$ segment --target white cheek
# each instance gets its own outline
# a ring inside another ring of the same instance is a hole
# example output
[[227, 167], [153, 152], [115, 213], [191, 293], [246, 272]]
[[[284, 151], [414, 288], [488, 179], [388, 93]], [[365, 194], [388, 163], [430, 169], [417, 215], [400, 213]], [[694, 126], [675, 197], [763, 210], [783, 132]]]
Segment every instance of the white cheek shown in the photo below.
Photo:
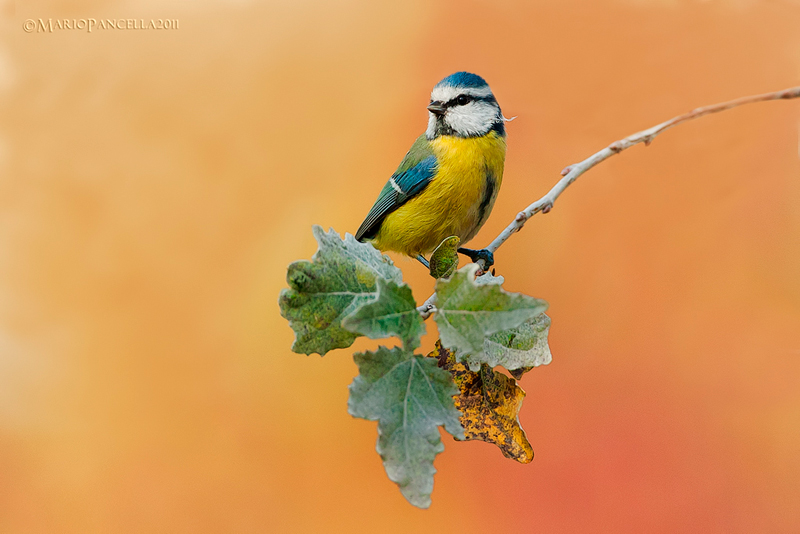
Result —
[[436, 132], [436, 116], [431, 112], [429, 112], [429, 116], [428, 125], [426, 131], [426, 137], [429, 139], [434, 139]]
[[497, 110], [494, 106], [483, 104], [472, 103], [465, 106], [460, 106], [449, 109], [445, 117], [446, 123], [454, 130], [463, 136], [482, 135], [488, 132], [497, 120]]

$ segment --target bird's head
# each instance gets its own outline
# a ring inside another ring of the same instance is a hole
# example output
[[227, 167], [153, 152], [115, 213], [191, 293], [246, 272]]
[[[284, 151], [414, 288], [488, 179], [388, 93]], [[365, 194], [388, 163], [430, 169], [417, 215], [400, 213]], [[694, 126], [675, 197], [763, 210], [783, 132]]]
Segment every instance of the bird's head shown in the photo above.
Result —
[[480, 76], [466, 72], [457, 72], [445, 78], [436, 84], [431, 93], [431, 101], [428, 107], [429, 119], [426, 135], [427, 139], [433, 139], [441, 135], [450, 135], [460, 137], [476, 137], [485, 135], [493, 130], [504, 136], [504, 120], [499, 106], [487, 83]]

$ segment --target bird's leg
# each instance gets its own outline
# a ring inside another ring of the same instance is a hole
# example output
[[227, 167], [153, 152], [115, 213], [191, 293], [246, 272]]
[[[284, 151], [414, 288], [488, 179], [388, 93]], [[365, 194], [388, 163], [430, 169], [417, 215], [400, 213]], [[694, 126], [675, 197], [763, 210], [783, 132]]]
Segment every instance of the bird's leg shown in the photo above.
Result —
[[476, 250], [464, 248], [458, 248], [456, 251], [467, 256], [473, 261], [471, 262], [476, 262], [479, 260], [484, 260], [484, 265], [483, 270], [486, 271], [494, 264], [494, 260], [493, 253], [487, 249]]
[[419, 253], [416, 257], [417, 260], [421, 263], [427, 268], [430, 269], [430, 265], [428, 260], [427, 260], [420, 254]]

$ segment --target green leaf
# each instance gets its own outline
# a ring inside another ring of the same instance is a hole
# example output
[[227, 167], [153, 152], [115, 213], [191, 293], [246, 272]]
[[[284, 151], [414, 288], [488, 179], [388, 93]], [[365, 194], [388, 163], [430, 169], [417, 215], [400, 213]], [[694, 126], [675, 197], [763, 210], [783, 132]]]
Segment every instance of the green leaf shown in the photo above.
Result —
[[475, 284], [475, 274], [478, 268], [474, 263], [456, 272], [449, 280], [441, 279], [436, 283], [437, 303], [437, 312], [435, 317], [442, 343], [446, 348], [456, 350], [458, 358], [463, 358], [465, 354], [478, 355], [483, 352], [484, 338], [497, 332], [518, 326], [527, 320], [544, 312], [547, 308], [547, 302], [526, 295], [506, 292], [497, 283]]
[[352, 332], [365, 335], [373, 340], [397, 335], [402, 341], [406, 349], [412, 350], [420, 346], [420, 338], [425, 332], [425, 325], [418, 311], [410, 289], [406, 284], [399, 285], [393, 282], [377, 278], [377, 298], [372, 302], [362, 305], [355, 310], [342, 321], [342, 326]]
[[526, 321], [517, 327], [497, 332], [486, 337], [484, 341], [482, 353], [468, 355], [465, 360], [472, 371], [478, 371], [483, 363], [492, 367], [500, 365], [511, 371], [515, 378], [519, 379], [523, 373], [534, 367], [549, 364], [552, 360], [547, 337], [551, 320], [546, 314], [542, 313]]
[[457, 250], [461, 239], [457, 236], [451, 236], [444, 239], [440, 244], [433, 252], [429, 260], [430, 268], [430, 275], [437, 279], [449, 277], [458, 268], [459, 259]]
[[475, 282], [477, 285], [494, 284], [502, 285], [504, 282], [504, 276], [496, 276], [491, 273], [487, 271], [480, 275], [475, 278]]
[[405, 498], [419, 508], [429, 508], [435, 470], [433, 463], [435, 456], [444, 450], [437, 427], [443, 425], [446, 431], [458, 439], [465, 438], [459, 419], [460, 414], [454, 405], [453, 396], [460, 394], [449, 373], [439, 368], [435, 359], [415, 355], [404, 349], [379, 347], [376, 352], [356, 353], [354, 359], [361, 373], [350, 385], [349, 412], [352, 416], [378, 421], [378, 439], [377, 448], [389, 478], [398, 485]]
[[361, 305], [374, 299], [377, 295], [376, 279], [381, 278], [398, 284], [402, 284], [402, 273], [390, 260], [369, 244], [359, 243], [351, 234], [346, 234], [343, 241], [333, 229], [326, 233], [316, 224], [312, 229], [319, 246], [311, 261], [301, 260], [288, 266], [287, 278], [290, 288], [282, 290], [279, 300], [281, 315], [288, 320], [296, 336], [292, 348], [294, 352], [307, 354], [318, 353], [322, 355], [335, 348], [349, 347], [359, 335], [342, 328], [341, 323], [342, 319]]

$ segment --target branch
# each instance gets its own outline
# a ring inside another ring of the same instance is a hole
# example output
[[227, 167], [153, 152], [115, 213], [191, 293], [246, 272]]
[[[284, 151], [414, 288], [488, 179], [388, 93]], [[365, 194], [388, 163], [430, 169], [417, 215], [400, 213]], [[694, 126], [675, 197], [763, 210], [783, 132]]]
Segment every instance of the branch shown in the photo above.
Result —
[[436, 293], [434, 293], [421, 305], [416, 308], [420, 314], [423, 320], [427, 320], [436, 310], [435, 302], [436, 298]]
[[[800, 86], [780, 91], [745, 97], [726, 102], [695, 109], [650, 128], [631, 135], [615, 142], [581, 162], [566, 167], [561, 173], [562, 177], [547, 194], [518, 213], [514, 221], [485, 248], [493, 253], [515, 233], [522, 229], [527, 220], [537, 213], [548, 213], [561, 193], [584, 173], [608, 158], [639, 143], [644, 143], [646, 147], [660, 134], [671, 127], [700, 117], [734, 108], [746, 104], [765, 101], [796, 98], [800, 97]], [[426, 320], [435, 310], [435, 293], [416, 309]], [[481, 269], [486, 268], [482, 259], [477, 261]]]
[[[631, 135], [612, 144], [579, 163], [568, 166], [561, 173], [563, 177], [547, 194], [518, 213], [514, 221], [493, 241], [486, 248], [493, 253], [512, 235], [522, 229], [526, 221], [538, 212], [548, 213], [552, 208], [556, 200], [566, 188], [585, 172], [612, 156], [636, 144], [643, 143], [647, 146], [654, 140], [657, 135], [674, 126], [700, 117], [734, 108], [746, 104], [765, 101], [784, 99], [791, 99], [800, 97], [800, 86], [780, 91], [745, 97], [714, 105], [698, 108], [650, 128]], [[484, 267], [482, 260], [479, 260], [480, 267]]]

